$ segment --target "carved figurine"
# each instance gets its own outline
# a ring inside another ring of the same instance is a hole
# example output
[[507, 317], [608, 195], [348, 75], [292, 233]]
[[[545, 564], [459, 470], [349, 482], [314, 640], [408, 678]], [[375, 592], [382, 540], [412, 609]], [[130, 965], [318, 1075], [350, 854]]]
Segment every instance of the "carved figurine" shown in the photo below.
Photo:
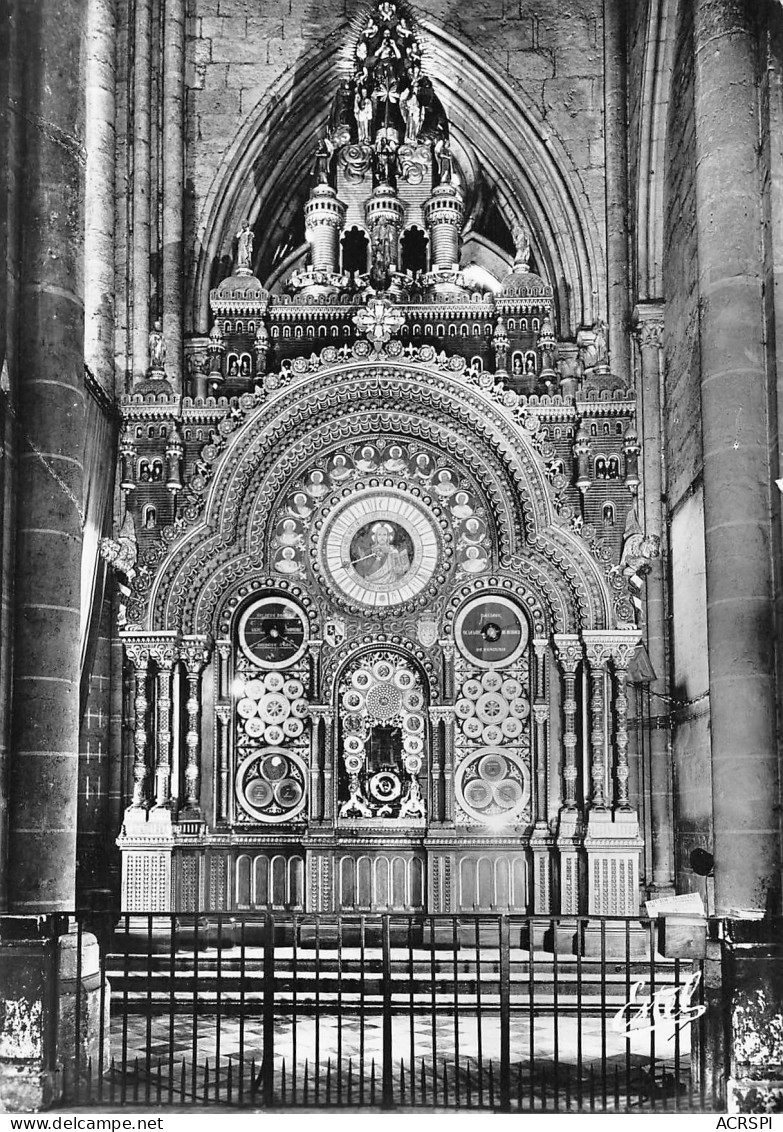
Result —
[[330, 167], [332, 148], [328, 139], [324, 138], [320, 142], [316, 151], [312, 169], [313, 179], [316, 184], [329, 184]]
[[608, 326], [604, 320], [600, 319], [594, 324], [594, 346], [596, 357], [595, 365], [600, 366], [609, 366], [608, 335]]
[[405, 125], [405, 142], [409, 144], [415, 144], [421, 127], [422, 117], [422, 111], [416, 91], [415, 85], [411, 84], [400, 96], [399, 104]]
[[237, 269], [252, 270], [252, 260], [254, 235], [248, 218], [243, 221], [237, 236]]
[[407, 794], [400, 807], [399, 817], [401, 819], [405, 817], [425, 817], [425, 805], [420, 786], [417, 778], [413, 777]]
[[343, 79], [339, 84], [335, 94], [331, 110], [329, 124], [329, 137], [336, 146], [349, 143], [355, 131], [354, 106], [354, 97], [351, 80]]
[[359, 144], [367, 144], [370, 139], [370, 132], [374, 109], [372, 101], [365, 86], [361, 83], [357, 88], [354, 103], [354, 111], [358, 135]]
[[522, 224], [516, 223], [513, 229], [513, 237], [516, 251], [515, 258], [515, 267], [518, 267], [525, 271], [529, 270], [529, 266], [532, 250], [527, 231]]
[[166, 355], [166, 347], [165, 340], [163, 335], [160, 321], [155, 321], [152, 329], [149, 334], [149, 354], [150, 368], [153, 370], [163, 370], [165, 365]]
[[445, 112], [441, 102], [435, 93], [433, 85], [430, 79], [423, 76], [418, 82], [417, 95], [422, 108], [422, 123], [418, 137], [418, 141], [429, 141], [433, 142], [448, 138], [448, 125]]

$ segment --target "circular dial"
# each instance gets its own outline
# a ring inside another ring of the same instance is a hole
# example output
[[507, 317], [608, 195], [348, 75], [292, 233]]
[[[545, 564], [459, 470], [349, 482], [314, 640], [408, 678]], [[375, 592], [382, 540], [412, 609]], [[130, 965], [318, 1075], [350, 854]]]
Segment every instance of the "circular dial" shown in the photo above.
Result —
[[259, 822], [277, 824], [292, 820], [301, 814], [306, 804], [306, 792], [307, 768], [302, 759], [295, 753], [272, 745], [264, 750], [251, 753], [239, 765], [236, 775], [236, 796], [242, 808]]
[[515, 604], [505, 597], [482, 597], [471, 600], [458, 614], [455, 624], [455, 636], [459, 649], [465, 657], [481, 668], [500, 667], [509, 665], [521, 655], [527, 645], [529, 633], [527, 620]]
[[243, 614], [239, 626], [239, 642], [243, 651], [254, 663], [263, 668], [285, 668], [296, 662], [305, 650], [307, 642], [307, 622], [304, 614], [298, 606], [285, 598], [267, 597], [252, 604]]
[[337, 507], [325, 524], [319, 546], [319, 558], [334, 586], [349, 600], [369, 608], [388, 607], [408, 601], [420, 594], [435, 574], [440, 555], [439, 539], [433, 521], [420, 505], [404, 495], [374, 490]]

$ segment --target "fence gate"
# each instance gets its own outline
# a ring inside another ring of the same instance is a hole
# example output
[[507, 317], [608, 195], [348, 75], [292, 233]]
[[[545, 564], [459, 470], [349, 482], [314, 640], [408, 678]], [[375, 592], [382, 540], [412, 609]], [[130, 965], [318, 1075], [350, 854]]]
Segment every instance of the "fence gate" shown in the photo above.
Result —
[[99, 1037], [67, 1058], [66, 1101], [79, 1104], [289, 1107], [486, 1109], [500, 1111], [703, 1111], [721, 1105], [708, 1091], [699, 1062], [705, 1016], [701, 960], [666, 960], [656, 950], [655, 922], [572, 917], [381, 915], [188, 915], [79, 918], [79, 930], [97, 933], [103, 955]]

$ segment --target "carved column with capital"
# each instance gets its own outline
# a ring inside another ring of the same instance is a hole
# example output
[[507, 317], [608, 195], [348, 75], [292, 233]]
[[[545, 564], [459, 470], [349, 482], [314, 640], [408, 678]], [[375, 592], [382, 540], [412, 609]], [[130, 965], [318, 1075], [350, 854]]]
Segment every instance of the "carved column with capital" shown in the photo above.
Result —
[[216, 817], [218, 822], [228, 821], [230, 812], [229, 805], [230, 776], [229, 771], [229, 743], [231, 719], [232, 714], [230, 704], [218, 704], [215, 710], [218, 723], [217, 762], [217, 782]]
[[[639, 303], [633, 313], [640, 367], [639, 380], [639, 431], [642, 443], [642, 490], [639, 501], [639, 513], [646, 534], [661, 539], [661, 556], [652, 559], [645, 583], [645, 644], [655, 676], [648, 686], [649, 692], [657, 704], [662, 704], [668, 691], [667, 662], [667, 615], [665, 579], [667, 525], [665, 519], [666, 484], [661, 439], [663, 432], [663, 367], [664, 303]], [[674, 865], [671, 814], [672, 778], [670, 760], [670, 727], [660, 725], [665, 722], [665, 713], [651, 718], [647, 711], [643, 723], [648, 729], [651, 836], [651, 888], [659, 892], [669, 892], [673, 889]], [[640, 709], [646, 692], [640, 689], [637, 696]]]
[[533, 639], [535, 658], [533, 718], [534, 722], [533, 745], [534, 805], [535, 823], [530, 842], [533, 859], [533, 911], [539, 915], [553, 912], [552, 897], [552, 848], [553, 842], [548, 819], [548, 772], [550, 757], [548, 740], [549, 706], [547, 699], [546, 663], [548, 642], [544, 639]]
[[576, 784], [578, 773], [576, 753], [577, 739], [575, 726], [577, 709], [576, 694], [576, 670], [582, 658], [582, 646], [578, 637], [567, 635], [555, 635], [555, 641], [558, 661], [562, 670], [564, 695], [563, 704], [564, 726], [562, 739], [564, 751], [563, 768], [563, 803], [566, 810], [577, 811]]
[[134, 742], [133, 789], [130, 807], [136, 809], [142, 809], [148, 802], [148, 786], [149, 770], [147, 761], [148, 755], [148, 743], [147, 714], [149, 706], [147, 695], [150, 653], [147, 645], [137, 641], [125, 643], [125, 654], [133, 666], [135, 691], [134, 700]]
[[583, 656], [582, 643], [576, 635], [558, 634], [554, 637], [557, 659], [562, 672], [563, 690], [563, 804], [559, 815], [557, 845], [560, 867], [560, 914], [565, 915], [577, 915], [582, 911], [583, 869], [582, 837], [583, 831], [581, 811], [577, 801], [576, 788], [578, 776], [576, 718], [577, 712], [576, 689], [576, 673]]
[[595, 811], [606, 811], [609, 806], [606, 790], [606, 781], [608, 758], [606, 715], [606, 687], [607, 663], [610, 654], [604, 641], [597, 639], [591, 634], [585, 633], [586, 654], [590, 668], [591, 695], [590, 699], [591, 719], [590, 810]]
[[627, 669], [638, 645], [638, 639], [614, 639], [611, 647], [615, 673], [616, 689], [614, 700], [615, 734], [615, 741], [617, 756], [615, 774], [615, 803], [618, 811], [631, 811], [629, 791], [628, 735], [627, 726], [628, 701], [627, 696]]
[[446, 772], [446, 733], [452, 726], [453, 710], [451, 706], [437, 705], [429, 709], [432, 737], [431, 756], [432, 795], [429, 824], [440, 823], [445, 820], [447, 804], [446, 799], [449, 788], [449, 782], [453, 783], [453, 775], [449, 778]]
[[172, 698], [171, 692], [172, 672], [176, 654], [176, 647], [173, 640], [157, 640], [153, 646], [152, 653], [157, 665], [156, 691], [157, 723], [156, 744], [155, 787], [155, 809], [169, 809], [171, 802], [171, 755], [172, 743], [171, 720]]
[[186, 758], [184, 777], [185, 807], [191, 815], [200, 815], [201, 755], [200, 748], [201, 726], [201, 673], [210, 656], [207, 637], [185, 638], [179, 654], [185, 665], [187, 676], [188, 695], [186, 703], [187, 721], [187, 730], [185, 738]]

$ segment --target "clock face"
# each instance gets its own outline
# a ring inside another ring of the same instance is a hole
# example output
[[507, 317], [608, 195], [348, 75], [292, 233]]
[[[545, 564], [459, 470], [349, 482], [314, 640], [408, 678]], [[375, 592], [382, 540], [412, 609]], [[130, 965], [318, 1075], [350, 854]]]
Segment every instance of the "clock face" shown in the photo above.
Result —
[[239, 628], [239, 643], [248, 658], [262, 668], [284, 668], [296, 662], [304, 652], [307, 642], [307, 623], [305, 615], [299, 607], [285, 598], [267, 597], [252, 604], [241, 617]]
[[529, 633], [527, 621], [516, 605], [505, 597], [478, 597], [469, 602], [458, 615], [455, 624], [455, 636], [459, 649], [466, 658], [481, 668], [501, 667], [513, 663], [522, 653], [527, 645]]
[[370, 608], [389, 607], [411, 600], [421, 593], [434, 575], [440, 556], [439, 541], [434, 522], [421, 506], [403, 494], [382, 491], [367, 493], [338, 507], [326, 521], [319, 546], [319, 557], [334, 586], [351, 601]]

